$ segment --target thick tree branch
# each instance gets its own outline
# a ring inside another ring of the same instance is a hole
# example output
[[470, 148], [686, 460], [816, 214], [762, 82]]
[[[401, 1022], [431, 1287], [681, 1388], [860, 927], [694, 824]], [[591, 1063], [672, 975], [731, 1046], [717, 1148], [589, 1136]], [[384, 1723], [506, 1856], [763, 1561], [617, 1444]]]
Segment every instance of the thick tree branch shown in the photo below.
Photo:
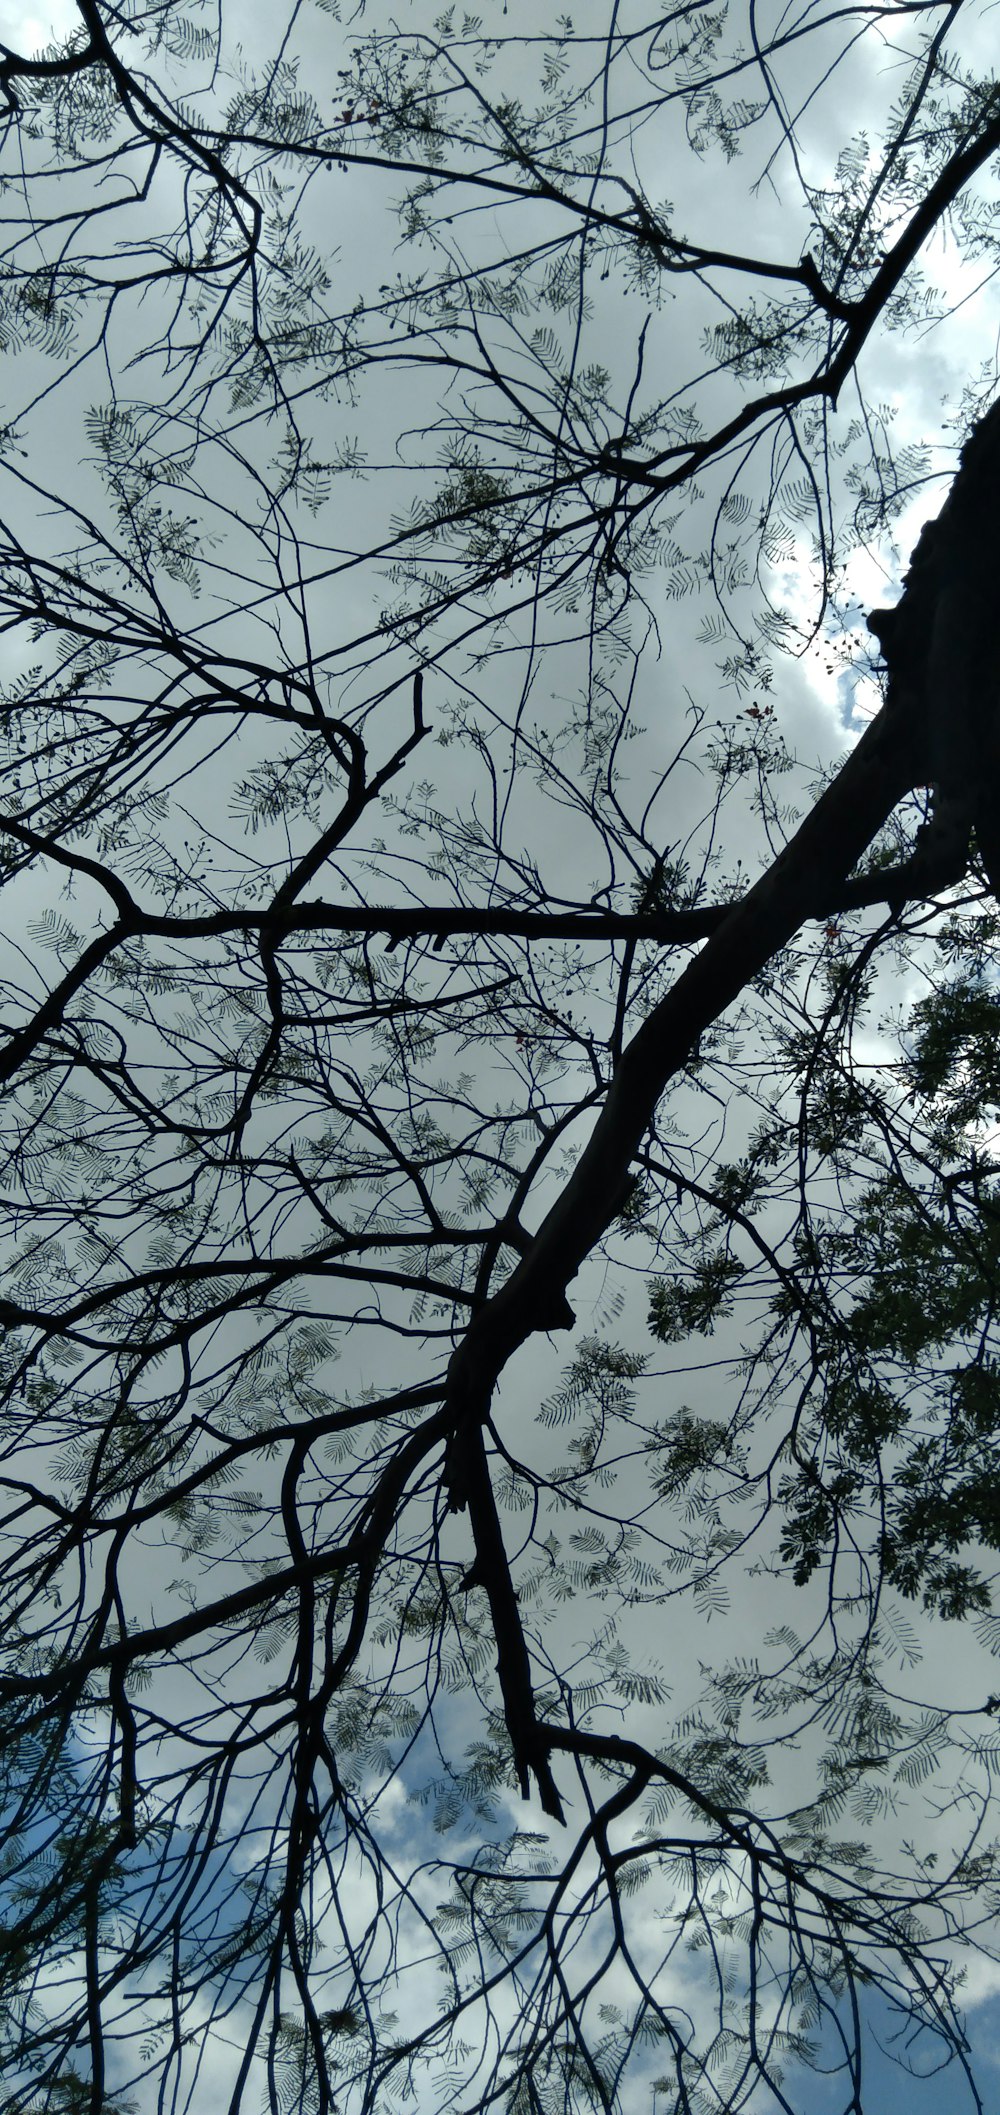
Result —
[[[470, 1498], [469, 1467], [476, 1453], [467, 1436], [468, 1426], [485, 1421], [503, 1367], [533, 1333], [569, 1327], [574, 1319], [566, 1289], [617, 1213], [628, 1182], [630, 1167], [668, 1081], [684, 1067], [701, 1033], [721, 1016], [771, 958], [831, 897], [913, 781], [914, 751], [906, 721], [887, 707], [866, 731], [852, 754], [773, 866], [725, 920], [640, 1027], [623, 1054], [590, 1139], [564, 1189], [510, 1277], [472, 1321], [449, 1367], [447, 1405], [454, 1431], [449, 1462], [452, 1504], [462, 1508]], [[486, 1536], [476, 1559], [485, 1568], [492, 1556]]]

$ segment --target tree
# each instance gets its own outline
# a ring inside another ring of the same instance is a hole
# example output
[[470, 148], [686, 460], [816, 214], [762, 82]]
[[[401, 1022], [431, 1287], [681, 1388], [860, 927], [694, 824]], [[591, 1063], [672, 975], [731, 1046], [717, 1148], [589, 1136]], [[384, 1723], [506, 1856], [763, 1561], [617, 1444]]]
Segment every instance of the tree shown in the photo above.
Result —
[[[992, 582], [996, 546], [994, 368], [968, 359], [997, 249], [998, 92], [968, 5], [590, 15], [549, 30], [502, 16], [339, 25], [334, 5], [294, 6], [271, 44], [251, 9], [79, 0], [59, 45], [2, 52], [5, 117], [2, 809], [3, 1930], [0, 1951], [5, 2108], [544, 2109], [863, 2109], [870, 2040], [894, 2036], [905, 2065], [952, 2062], [976, 2108], [954, 1982], [971, 1945], [989, 1955], [997, 1873], [987, 1814], [995, 1738], [1000, 1196]], [[820, 643], [846, 684], [888, 674], [886, 702], [819, 796], [785, 738], [795, 663]], [[880, 402], [927, 374], [926, 330], [961, 298], [967, 383], [944, 472]], [[899, 594], [891, 528], [918, 492], [934, 515], [952, 494]], [[888, 553], [887, 607], [863, 624], [857, 553]]]

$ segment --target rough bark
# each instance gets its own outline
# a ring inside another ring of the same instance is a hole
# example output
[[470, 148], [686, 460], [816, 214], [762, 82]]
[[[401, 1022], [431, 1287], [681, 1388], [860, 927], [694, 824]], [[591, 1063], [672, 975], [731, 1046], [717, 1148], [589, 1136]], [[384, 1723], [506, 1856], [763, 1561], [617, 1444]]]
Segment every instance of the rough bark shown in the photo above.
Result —
[[917, 767], [915, 781], [932, 787], [932, 816], [919, 837], [913, 859], [895, 880], [898, 901], [960, 881], [968, 865], [972, 830], [994, 894], [1000, 894], [1000, 817], [997, 794], [1000, 780], [996, 703], [1000, 671], [998, 665], [996, 612], [1000, 562], [1000, 408], [999, 404], [977, 425], [962, 451], [959, 470], [941, 514], [925, 524], [911, 558], [901, 598], [893, 608], [872, 610], [867, 623], [880, 642], [888, 673], [888, 706], [911, 725]]

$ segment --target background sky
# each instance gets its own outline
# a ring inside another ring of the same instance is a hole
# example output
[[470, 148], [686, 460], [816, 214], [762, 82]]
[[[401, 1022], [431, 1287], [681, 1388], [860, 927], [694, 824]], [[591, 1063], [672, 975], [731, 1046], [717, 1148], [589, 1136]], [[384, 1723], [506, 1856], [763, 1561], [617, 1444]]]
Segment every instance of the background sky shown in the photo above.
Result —
[[[843, 585], [844, 602], [855, 596], [860, 657], [864, 608], [891, 598], [921, 521], [936, 511], [955, 463], [954, 409], [975, 363], [997, 357], [996, 291], [946, 245], [934, 260], [959, 305], [948, 319], [904, 338], [874, 339], [864, 359], [866, 396], [895, 410], [897, 437], [929, 445], [932, 473], [900, 516], [895, 546], [885, 540], [853, 554]], [[388, 513], [427, 485], [420, 435], [430, 397], [386, 366], [358, 404], [338, 393], [314, 413], [318, 441], [357, 444], [384, 474], [349, 486], [338, 524], [328, 513], [318, 525], [312, 606], [345, 700], [355, 702], [369, 677], [364, 635], [377, 589], [370, 576], [325, 579], [331, 553], [374, 541]], [[679, 226], [707, 241], [723, 226], [727, 244], [785, 258], [798, 255], [807, 224], [792, 170], [783, 158], [760, 169], [751, 193], [744, 164], [732, 171], [718, 152], [695, 162], [668, 133], [649, 127], [635, 137], [635, 168], [649, 194], [673, 199]], [[833, 660], [822, 636], [796, 656], [777, 660], [772, 694], [786, 740], [808, 771], [825, 768], [848, 745], [878, 701], [869, 673]], [[662, 648], [642, 663], [637, 694], [646, 731], [636, 752], [634, 780], [662, 766], [675, 747], [676, 722], [691, 697], [708, 712], [733, 713], [733, 699], [720, 700], [718, 673], [696, 637], [705, 611], [652, 588], [651, 599], [662, 630]], [[390, 215], [399, 181], [356, 169], [342, 180], [343, 209], [337, 218], [335, 284], [357, 295], [373, 295], [398, 262]], [[760, 1582], [725, 1610], [668, 1622], [643, 1618], [642, 1646], [664, 1666], [678, 1710], [698, 1686], [698, 1658], [756, 1642], [769, 1589]], [[234, 581], [254, 581], [256, 561], [235, 472], [219, 454], [209, 478], [206, 513], [215, 517], [218, 607], [197, 619], [251, 651], [273, 616], [250, 592], [225, 618], [220, 613]], [[863, 46], [809, 113], [809, 171], [833, 166], [847, 115], [853, 130], [878, 122], [902, 54], [887, 40], [879, 68]], [[511, 832], [536, 859], [551, 892], [574, 893], [596, 854], [569, 822], [558, 830], [531, 790], [517, 796]], [[80, 433], [96, 385], [93, 366], [66, 383], [57, 418], [45, 411], [32, 426], [32, 473], [42, 492], [56, 489], [68, 452], [80, 451], [81, 496], [87, 488]], [[696, 372], [714, 304], [692, 281], [653, 324], [646, 371]], [[907, 1678], [911, 1694], [979, 1698], [991, 1685], [990, 1661], [972, 1636], [949, 1634]], [[709, 1347], [715, 1364], [689, 1373], [690, 1351], [655, 1359], [647, 1388], [685, 1398], [689, 1389], [703, 1412], [726, 1400], [743, 1316]], [[610, 285], [587, 323], [591, 354], [624, 378], [629, 372], [644, 304]], [[502, 1413], [521, 1432], [558, 1383], [564, 1348], [532, 1346], [503, 1380]], [[920, 2085], [888, 2063], [876, 2069], [872, 2107], [956, 2115], [970, 2104], [963, 2086], [940, 2076]], [[680, 771], [666, 790], [656, 819], [665, 843], [681, 838], [710, 803], [694, 769]], [[972, 2043], [990, 2071], [1000, 2039], [997, 1978], [983, 1966], [970, 1980]], [[580, 678], [581, 648], [572, 642], [536, 657], [529, 702], [568, 693]], [[804, 539], [788, 554], [777, 583], [806, 630], [816, 607], [815, 577]], [[492, 203], [482, 214], [465, 213], [450, 240], [472, 257], [508, 241], [506, 218]], [[385, 1822], [404, 1856], [431, 1854], [430, 1821], [401, 1806]], [[274, 30], [269, 10], [240, 2], [226, 16], [230, 31], [253, 53]], [[476, 672], [480, 698], [509, 720], [517, 659]], [[153, 1602], [172, 1581], [173, 1553], [155, 1544], [143, 1553], [135, 1593]], [[315, 65], [336, 64], [342, 32], [329, 17], [312, 19], [301, 32]], [[604, 1273], [595, 1269], [578, 1287], [581, 1328], [600, 1328], [608, 1311]], [[365, 1348], [355, 1352], [354, 1384], [405, 1378], [406, 1348], [392, 1348], [375, 1369]], [[621, 1337], [644, 1329], [646, 1261], [641, 1259], [615, 1327]], [[44, 36], [48, 18], [0, 6], [0, 35], [20, 45]], [[970, 64], [992, 53], [996, 16], [987, 8], [962, 20]], [[441, 803], [464, 798], [463, 759], [443, 750], [434, 760]], [[306, 197], [302, 222], [318, 243], [330, 242], [330, 187]], [[750, 813], [735, 816], [726, 869], [759, 851], [759, 831]], [[222, 2036], [201, 2077], [208, 2108], [232, 2060]], [[406, 844], [392, 839], [370, 850], [400, 887], [405, 879]], [[432, 700], [437, 713], [463, 695], [455, 669], [443, 672]], [[906, 981], [881, 971], [883, 1012], [908, 998]], [[503, 9], [506, 34], [535, 22], [525, 0]], [[134, 312], [118, 325], [117, 352], [123, 358], [140, 325]], [[9, 365], [19, 388], [31, 390], [30, 360]], [[403, 29], [425, 25], [431, 12], [411, 7], [401, 17]], [[209, 785], [198, 823], [210, 832], [216, 791]], [[782, 91], [794, 102], [797, 80], [794, 55], [787, 67]], [[415, 2018], [430, 1998], [418, 1980], [409, 2001]], [[802, 2086], [803, 2104], [822, 2110], [820, 2087]], [[442, 1719], [458, 1731], [463, 1707], [457, 1698]], [[181, 1674], [162, 1677], [172, 1702], [183, 1686]], [[232, 818], [217, 821], [222, 861]], [[685, 517], [685, 533], [698, 530], [698, 502]], [[55, 26], [74, 19], [66, 7]]]

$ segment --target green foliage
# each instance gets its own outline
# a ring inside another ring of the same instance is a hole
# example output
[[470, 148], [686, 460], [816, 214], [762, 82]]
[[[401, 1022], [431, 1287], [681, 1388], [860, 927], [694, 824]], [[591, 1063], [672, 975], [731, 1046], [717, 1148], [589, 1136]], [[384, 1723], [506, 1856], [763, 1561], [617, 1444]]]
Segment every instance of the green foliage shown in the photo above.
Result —
[[909, 1025], [912, 1040], [907, 1062], [915, 1092], [938, 1104], [946, 1121], [959, 1128], [984, 1121], [1000, 1104], [1000, 995], [983, 975], [968, 972], [946, 982], [913, 1007]]
[[[932, 234], [946, 222], [986, 284], [1000, 257], [986, 171], [998, 145], [995, 86], [961, 52], [966, 10], [907, 23], [912, 59], [884, 74], [899, 9], [752, 26], [738, 5], [514, 24], [502, 10], [354, 14], [327, 0], [282, 16], [176, 0], [123, 9], [88, 0], [69, 39], [40, 58], [4, 47], [0, 600], [0, 927], [0, 2066], [10, 2115], [221, 2095], [276, 2111], [732, 2111], [813, 2104], [801, 2067], [815, 2061], [854, 2108], [871, 1988], [964, 2062], [945, 1968], [997, 1885], [983, 1823], [1000, 1740], [917, 1690], [937, 1621], [970, 1618], [964, 1650], [992, 1657], [1000, 1478], [999, 923], [969, 883], [940, 908], [877, 901], [880, 872], [906, 857], [916, 803], [889, 818], [848, 881], [850, 816], [797, 868], [815, 761], [795, 757], [802, 675], [828, 687], [859, 653], [853, 544], [880, 538], [940, 460], [864, 391], [867, 345], [908, 423], [913, 332], [940, 310]], [[994, 375], [989, 332], [961, 416], [979, 417]], [[865, 108], [846, 137], [837, 37]], [[778, 216], [757, 243], [761, 168]]]
[[649, 1327], [661, 1343], [677, 1343], [693, 1333], [710, 1334], [732, 1315], [736, 1287], [744, 1275], [745, 1266], [725, 1248], [718, 1247], [697, 1259], [686, 1283], [661, 1279], [649, 1282]]

